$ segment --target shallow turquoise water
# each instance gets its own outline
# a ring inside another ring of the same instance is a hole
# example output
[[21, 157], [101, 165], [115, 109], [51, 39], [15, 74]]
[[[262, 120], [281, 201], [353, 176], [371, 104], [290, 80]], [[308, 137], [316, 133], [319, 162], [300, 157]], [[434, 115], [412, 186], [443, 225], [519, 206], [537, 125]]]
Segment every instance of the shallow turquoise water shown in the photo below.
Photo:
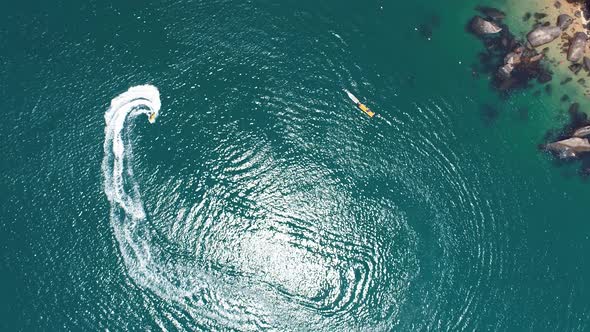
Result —
[[[117, 330], [128, 329], [209, 330], [494, 330], [588, 330], [588, 253], [590, 229], [585, 219], [588, 184], [576, 174], [577, 166], [557, 166], [537, 148], [547, 130], [565, 121], [559, 110], [567, 107], [550, 96], [518, 92], [505, 101], [489, 89], [485, 76], [474, 80], [470, 67], [482, 45], [464, 32], [464, 24], [474, 12], [467, 4], [434, 4], [423, 0], [410, 3], [330, 1], [242, 2], [153, 1], [149, 3], [65, 2], [38, 7], [11, 5], [0, 25], [2, 137], [1, 243], [3, 247], [1, 323], [4, 330]], [[116, 155], [104, 117], [112, 99], [133, 86], [150, 83], [159, 89], [162, 106], [156, 124], [150, 126], [144, 116], [128, 117], [121, 132], [125, 148], [121, 181], [129, 205], [124, 208], [104, 192], [115, 177]], [[371, 120], [355, 108], [341, 90], [347, 88], [380, 114]]]

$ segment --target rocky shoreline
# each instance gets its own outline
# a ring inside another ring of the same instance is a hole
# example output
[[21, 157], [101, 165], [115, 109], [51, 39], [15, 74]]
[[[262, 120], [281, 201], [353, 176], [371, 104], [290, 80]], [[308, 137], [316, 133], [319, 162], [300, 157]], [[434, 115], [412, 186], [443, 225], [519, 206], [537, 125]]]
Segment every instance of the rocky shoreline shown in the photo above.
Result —
[[[523, 40], [517, 39], [504, 22], [506, 13], [496, 8], [480, 6], [475, 8], [478, 13], [468, 22], [467, 30], [482, 41], [486, 51], [480, 53], [480, 70], [492, 76], [492, 86], [505, 96], [512, 90], [531, 88], [536, 83], [545, 86], [546, 93], [550, 93], [552, 88], [548, 83], [553, 80], [553, 73], [550, 69], [549, 64], [556, 61], [560, 64], [567, 60], [569, 72], [577, 77], [583, 69], [590, 77], [590, 57], [586, 55], [589, 42], [588, 32], [590, 28], [590, 4], [590, 0], [579, 1], [569, 0], [563, 3], [557, 0], [553, 4], [554, 10], [560, 11], [555, 20], [549, 22], [547, 13], [526, 13], [522, 19], [525, 23], [534, 18], [534, 22]], [[546, 134], [547, 142], [541, 145], [542, 149], [552, 153], [560, 160], [583, 160], [582, 174], [590, 176], [590, 122], [586, 114], [580, 111], [579, 103], [573, 102], [569, 108], [570, 120], [562, 129]], [[559, 39], [559, 60], [548, 60], [547, 55], [550, 51], [550, 44]], [[585, 88], [585, 78], [579, 78], [576, 82]], [[573, 80], [572, 76], [568, 77], [559, 83], [565, 84]], [[560, 101], [565, 102], [571, 99], [565, 94]], [[571, 16], [565, 12], [574, 12]]]

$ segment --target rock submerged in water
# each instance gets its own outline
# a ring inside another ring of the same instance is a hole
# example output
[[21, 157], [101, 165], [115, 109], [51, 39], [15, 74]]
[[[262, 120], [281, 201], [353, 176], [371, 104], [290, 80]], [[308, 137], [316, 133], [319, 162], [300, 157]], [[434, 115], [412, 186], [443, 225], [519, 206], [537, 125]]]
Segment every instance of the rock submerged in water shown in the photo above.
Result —
[[559, 27], [548, 27], [540, 26], [531, 31], [527, 36], [529, 43], [534, 47], [540, 46], [549, 43], [557, 38], [561, 35], [562, 31]]
[[573, 22], [573, 18], [570, 16], [566, 14], [562, 14], [558, 16], [557, 21], [557, 26], [563, 31], [567, 29]]
[[522, 19], [524, 22], [528, 21], [531, 17], [532, 16], [531, 13], [528, 12], [524, 14]]
[[471, 30], [476, 34], [479, 35], [494, 34], [502, 31], [502, 28], [494, 22], [487, 21], [479, 16], [475, 16], [471, 21], [470, 26]]
[[587, 42], [588, 36], [583, 32], [576, 32], [573, 37], [568, 51], [567, 59], [572, 62], [578, 62], [583, 58], [585, 49]]
[[545, 71], [542, 71], [537, 78], [537, 81], [541, 84], [547, 83], [548, 82], [552, 80], [552, 76], [549, 72]]
[[534, 15], [533, 15], [536, 20], [540, 20], [548, 16], [546, 15], [548, 14], [542, 13], [534, 13]]
[[590, 58], [589, 58], [585, 56], [584, 55], [583, 62], [584, 66], [587, 71], [590, 71]]
[[587, 138], [575, 137], [574, 137], [547, 144], [545, 148], [550, 151], [558, 154], [560, 158], [573, 158], [582, 153], [590, 152], [590, 143]]
[[506, 14], [502, 11], [498, 9], [492, 7], [482, 6], [477, 6], [476, 9], [484, 15], [494, 20], [498, 21], [503, 20], [506, 16]]
[[583, 67], [582, 64], [576, 63], [573, 64], [567, 67], [571, 70], [569, 71], [571, 71], [576, 75], [580, 72]]

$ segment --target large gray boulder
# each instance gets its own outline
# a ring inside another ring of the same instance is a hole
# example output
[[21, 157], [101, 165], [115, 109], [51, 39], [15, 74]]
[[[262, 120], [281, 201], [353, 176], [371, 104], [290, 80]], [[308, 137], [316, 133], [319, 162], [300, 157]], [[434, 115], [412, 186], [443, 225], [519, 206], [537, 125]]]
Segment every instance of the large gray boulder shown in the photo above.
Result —
[[487, 21], [479, 16], [475, 16], [471, 21], [470, 26], [472, 31], [475, 33], [479, 35], [494, 34], [499, 32], [503, 30], [500, 26], [493, 22]]
[[573, 22], [573, 18], [570, 16], [566, 14], [562, 14], [558, 16], [557, 21], [557, 26], [563, 31], [567, 29]]
[[551, 143], [546, 145], [546, 149], [553, 152], [558, 154], [562, 158], [571, 158], [575, 157], [579, 154], [587, 152], [590, 152], [590, 143], [587, 138], [573, 137], [567, 139]]
[[527, 36], [529, 43], [534, 47], [540, 46], [548, 43], [554, 40], [560, 36], [562, 31], [558, 26], [553, 27], [549, 26], [548, 27], [540, 26], [531, 31]]
[[580, 61], [583, 57], [588, 38], [586, 34], [582, 32], [576, 32], [572, 40], [571, 41], [569, 49], [567, 58], [569, 61], [576, 62]]

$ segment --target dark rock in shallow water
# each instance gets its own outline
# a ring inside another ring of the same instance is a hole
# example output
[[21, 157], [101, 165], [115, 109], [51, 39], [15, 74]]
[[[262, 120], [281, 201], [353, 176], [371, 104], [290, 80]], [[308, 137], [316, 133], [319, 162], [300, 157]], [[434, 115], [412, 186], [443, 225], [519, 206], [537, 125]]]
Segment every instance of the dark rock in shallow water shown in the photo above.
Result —
[[421, 36], [429, 40], [431, 39], [433, 32], [433, 31], [432, 27], [426, 24], [420, 24], [418, 27], [418, 31], [420, 32]]
[[590, 71], [590, 58], [589, 58], [585, 56], [583, 59], [583, 63], [586, 70], [589, 71]]
[[576, 76], [579, 72], [580, 72], [583, 67], [582, 64], [576, 63], [573, 64], [568, 67]]
[[487, 21], [482, 18], [476, 15], [471, 21], [470, 25], [471, 31], [478, 35], [494, 34], [502, 31], [502, 28], [493, 22]]
[[489, 123], [497, 119], [500, 113], [498, 109], [495, 107], [487, 103], [485, 104], [480, 105], [480, 108], [481, 114], [485, 121]]
[[585, 85], [585, 79], [583, 78], [581, 78], [577, 80], [578, 83], [582, 85]]
[[548, 14], [542, 13], [534, 13], [534, 17], [536, 20], [540, 20], [548, 16], [546, 15]]
[[568, 52], [567, 58], [569, 61], [576, 62], [580, 61], [583, 57], [588, 38], [586, 34], [582, 32], [576, 32], [571, 42]]
[[[518, 86], [520, 82], [516, 79], [512, 77], [508, 77], [506, 78], [500, 77], [501, 80], [498, 82], [496, 82], [496, 86], [499, 91], [501, 91], [505, 92], [510, 90]], [[498, 74], [501, 75], [501, 73]]]
[[538, 27], [528, 33], [527, 38], [530, 44], [535, 47], [546, 44], [554, 40], [560, 36], [562, 32], [559, 27]]
[[542, 84], [546, 83], [552, 80], [552, 76], [549, 72], [545, 71], [543, 71], [538, 75], [537, 80], [538, 82]]
[[581, 18], [581, 10], [580, 12], [579, 10], [575, 12], [574, 15], [576, 18]]
[[565, 102], [569, 101], [570, 97], [566, 94], [564, 94], [560, 99], [561, 102]]
[[506, 16], [506, 14], [502, 11], [498, 9], [492, 7], [482, 6], [477, 6], [476, 9], [477, 10], [485, 16], [492, 18], [494, 20], [498, 21], [503, 20]]
[[558, 9], [561, 7], [561, 3], [558, 1], [557, 0], [554, 4], [554, 6], [557, 10]]
[[557, 25], [562, 31], [567, 29], [573, 22], [573, 18], [570, 16], [566, 14], [562, 14], [558, 16], [557, 21]]
[[572, 78], [570, 77], [568, 77], [566, 78], [559, 83], [562, 85], [564, 85], [570, 82], [571, 80], [572, 82]]
[[522, 21], [526, 21], [525, 22], [529, 20], [531, 17], [532, 16], [531, 13], [528, 12], [524, 14], [522, 19], [524, 20]]
[[568, 110], [569, 115], [570, 117], [570, 121], [562, 131], [566, 133], [574, 133], [578, 129], [590, 125], [590, 123], [588, 120], [588, 115], [580, 110], [580, 106], [579, 103], [573, 103]]
[[551, 93], [552, 95], [552, 86], [550, 85], [546, 85], [545, 88], [545, 92], [550, 95]]

